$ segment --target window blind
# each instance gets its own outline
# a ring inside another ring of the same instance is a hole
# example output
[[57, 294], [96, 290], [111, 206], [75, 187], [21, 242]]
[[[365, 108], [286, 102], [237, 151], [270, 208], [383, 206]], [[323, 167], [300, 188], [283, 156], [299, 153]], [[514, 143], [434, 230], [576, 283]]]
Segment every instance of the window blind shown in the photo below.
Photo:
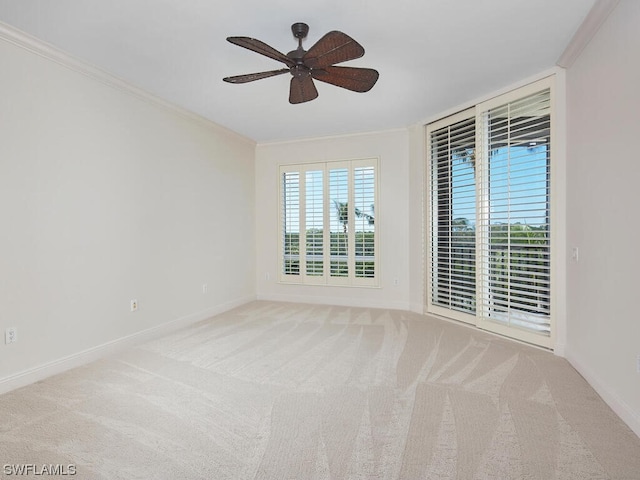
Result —
[[472, 324], [481, 328], [546, 347], [552, 346], [554, 264], [552, 217], [555, 206], [552, 201], [553, 123], [552, 95], [553, 79], [549, 77], [488, 100], [466, 110], [427, 125], [428, 244], [427, 311]]
[[480, 113], [486, 126], [480, 131], [486, 158], [480, 173], [480, 196], [482, 203], [480, 222], [483, 227], [480, 246], [482, 262], [482, 316], [488, 320], [547, 335], [550, 335], [551, 275], [550, 182], [551, 109], [549, 88]]
[[361, 278], [373, 278], [375, 275], [375, 170], [372, 165], [363, 167], [358, 167], [354, 169], [354, 207], [353, 211], [354, 215], [355, 230], [355, 276]]
[[323, 200], [324, 202], [323, 185], [323, 170], [311, 170], [306, 172], [305, 177], [305, 245], [306, 249], [305, 256], [306, 274], [312, 276], [322, 276], [324, 271], [323, 250], [323, 237], [324, 215]]
[[349, 172], [347, 168], [329, 168], [329, 193], [332, 209], [330, 217], [330, 275], [333, 277], [348, 277], [349, 273], [348, 259], [349, 247], [348, 237], [349, 213], [348, 201], [349, 199]]
[[475, 174], [476, 164], [475, 141], [475, 115], [430, 132], [431, 210], [431, 297], [432, 304], [445, 308], [473, 314], [476, 310], [476, 241], [475, 236], [476, 214], [476, 189]]
[[281, 166], [280, 220], [281, 224], [280, 259], [280, 280], [284, 282], [354, 286], [377, 286], [378, 278], [377, 253], [377, 227], [375, 209], [377, 198], [377, 159], [364, 159]]
[[281, 241], [283, 246], [282, 257], [282, 270], [285, 275], [300, 275], [300, 234], [299, 215], [300, 193], [300, 172], [283, 172], [281, 179], [282, 190], [281, 194], [282, 198], [283, 206], [281, 213], [282, 237]]

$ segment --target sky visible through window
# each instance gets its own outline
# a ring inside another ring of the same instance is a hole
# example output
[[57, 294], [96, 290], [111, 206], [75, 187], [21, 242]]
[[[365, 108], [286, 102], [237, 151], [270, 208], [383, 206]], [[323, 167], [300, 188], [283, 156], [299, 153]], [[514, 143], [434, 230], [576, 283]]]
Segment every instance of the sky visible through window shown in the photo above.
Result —
[[[546, 226], [548, 219], [548, 168], [546, 143], [536, 145], [504, 147], [493, 150], [490, 157], [489, 173], [491, 181], [491, 189], [489, 195], [491, 224], [519, 224], [535, 227]], [[466, 219], [465, 223], [469, 228], [476, 229], [476, 193], [474, 165], [468, 158], [457, 157], [452, 164], [452, 184], [453, 189], [452, 202], [453, 220]]]

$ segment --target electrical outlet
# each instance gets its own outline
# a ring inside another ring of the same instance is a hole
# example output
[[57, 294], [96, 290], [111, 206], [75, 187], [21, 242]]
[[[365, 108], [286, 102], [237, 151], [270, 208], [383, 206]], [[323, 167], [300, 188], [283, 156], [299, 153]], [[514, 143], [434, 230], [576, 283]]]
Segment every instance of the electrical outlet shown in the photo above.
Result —
[[398, 278], [394, 278], [393, 281], [393, 285], [397, 287], [398, 285], [399, 287], [400, 282]]
[[10, 327], [5, 330], [5, 344], [9, 344], [17, 342], [17, 328], [15, 327]]
[[572, 259], [576, 262], [580, 261], [579, 260], [579, 248], [577, 247], [573, 247], [572, 250]]
[[203, 294], [207, 294], [208, 292], [208, 284], [204, 283], [203, 285], [202, 283], [202, 292]]
[[137, 299], [132, 299], [130, 303], [130, 311], [133, 312], [137, 311], [138, 307], [138, 303]]

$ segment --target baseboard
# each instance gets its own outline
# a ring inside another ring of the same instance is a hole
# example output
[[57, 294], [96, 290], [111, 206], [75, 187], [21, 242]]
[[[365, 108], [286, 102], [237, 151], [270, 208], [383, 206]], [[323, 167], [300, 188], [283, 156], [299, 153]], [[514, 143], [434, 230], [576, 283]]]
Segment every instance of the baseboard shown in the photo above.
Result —
[[410, 307], [409, 303], [403, 302], [380, 302], [363, 299], [333, 297], [322, 297], [307, 295], [259, 294], [256, 299], [260, 300], [293, 303], [299, 303], [343, 306], [361, 308], [372, 308], [409, 311]]
[[555, 345], [553, 345], [553, 350], [555, 355], [565, 358], [566, 356], [566, 344], [564, 343], [555, 343]]
[[589, 368], [579, 355], [574, 352], [569, 348], [565, 348], [565, 357], [569, 362], [585, 379], [609, 406], [631, 429], [640, 438], [640, 412], [636, 412], [622, 399], [597, 375]]
[[175, 319], [157, 326], [69, 355], [0, 379], [0, 394], [28, 385], [68, 370], [78, 367], [133, 346], [169, 333], [227, 311], [255, 300], [256, 296], [247, 296], [209, 308], [199, 312]]

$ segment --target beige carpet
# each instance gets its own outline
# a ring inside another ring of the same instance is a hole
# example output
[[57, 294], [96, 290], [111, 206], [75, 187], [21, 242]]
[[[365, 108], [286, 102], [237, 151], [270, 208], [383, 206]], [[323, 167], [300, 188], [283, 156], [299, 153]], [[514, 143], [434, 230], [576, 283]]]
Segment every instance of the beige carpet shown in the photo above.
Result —
[[8, 475], [7, 465], [31, 464], [42, 472], [43, 465], [73, 465], [78, 479], [302, 479], [577, 479], [640, 479], [640, 439], [632, 433], [567, 362], [549, 353], [449, 323], [405, 312], [370, 309], [255, 302], [126, 352], [0, 396], [0, 478], [26, 478]]

